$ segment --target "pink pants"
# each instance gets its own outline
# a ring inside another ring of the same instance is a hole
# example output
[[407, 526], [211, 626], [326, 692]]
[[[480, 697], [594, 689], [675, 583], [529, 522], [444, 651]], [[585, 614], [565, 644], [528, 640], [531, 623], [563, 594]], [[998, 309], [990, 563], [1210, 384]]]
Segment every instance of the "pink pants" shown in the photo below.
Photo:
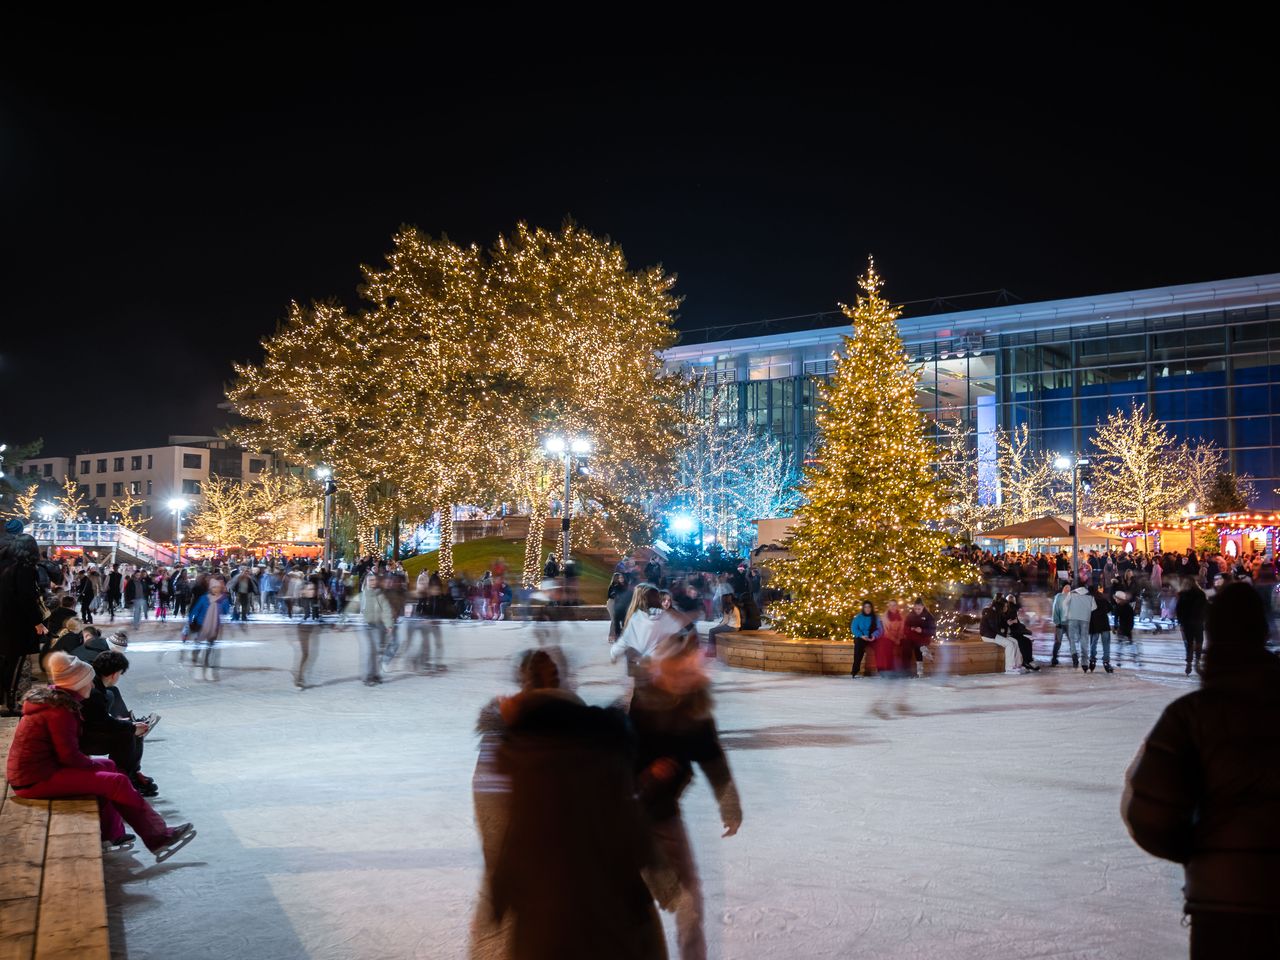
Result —
[[101, 834], [103, 840], [115, 840], [125, 834], [123, 818], [149, 849], [154, 849], [168, 840], [169, 832], [163, 820], [138, 793], [127, 776], [119, 772], [109, 759], [93, 759], [95, 769], [65, 767], [49, 778], [25, 789], [14, 791], [16, 796], [25, 799], [54, 799], [86, 795], [96, 796], [98, 800]]

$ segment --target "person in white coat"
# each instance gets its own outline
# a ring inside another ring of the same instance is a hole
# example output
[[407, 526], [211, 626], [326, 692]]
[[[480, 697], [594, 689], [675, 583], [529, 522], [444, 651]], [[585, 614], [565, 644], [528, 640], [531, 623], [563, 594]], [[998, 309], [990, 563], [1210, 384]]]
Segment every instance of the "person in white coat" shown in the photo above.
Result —
[[660, 592], [653, 585], [638, 585], [634, 612], [630, 613], [623, 631], [610, 650], [610, 661], [616, 663], [619, 658], [625, 656], [628, 662], [629, 670], [642, 659], [650, 655], [663, 635], [659, 633], [659, 626], [666, 614], [662, 608]]

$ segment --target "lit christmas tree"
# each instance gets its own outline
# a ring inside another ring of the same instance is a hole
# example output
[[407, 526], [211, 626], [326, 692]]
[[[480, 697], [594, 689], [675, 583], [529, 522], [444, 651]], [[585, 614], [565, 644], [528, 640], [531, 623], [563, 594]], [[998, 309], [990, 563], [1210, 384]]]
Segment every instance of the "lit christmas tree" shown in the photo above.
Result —
[[843, 355], [837, 355], [834, 377], [821, 391], [822, 408], [817, 420], [823, 436], [814, 463], [806, 468], [803, 489], [806, 502], [795, 514], [790, 559], [782, 563], [775, 583], [791, 598], [771, 608], [778, 628], [795, 637], [849, 639], [849, 623], [866, 598], [881, 612], [889, 599], [910, 601], [917, 595], [928, 595], [966, 575], [966, 565], [942, 554], [949, 537], [934, 526], [944, 515], [941, 488], [932, 466], [937, 454], [925, 435], [916, 397], [916, 376], [909, 370], [895, 323], [900, 312], [881, 296], [882, 281], [871, 262], [860, 283], [863, 293], [852, 308], [841, 305], [853, 325], [853, 335], [845, 338]]

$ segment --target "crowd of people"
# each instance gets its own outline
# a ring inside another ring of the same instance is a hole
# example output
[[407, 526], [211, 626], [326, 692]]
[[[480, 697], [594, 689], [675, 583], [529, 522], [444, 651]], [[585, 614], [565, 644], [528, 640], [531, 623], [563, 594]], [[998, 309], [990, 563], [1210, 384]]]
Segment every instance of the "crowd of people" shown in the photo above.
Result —
[[1064, 554], [980, 554], [973, 557], [982, 573], [981, 585], [969, 585], [963, 593], [959, 609], [978, 612], [980, 636], [1004, 647], [1006, 669], [1010, 672], [1034, 672], [1040, 670], [1032, 655], [1031, 631], [1022, 614], [1027, 595], [1054, 590], [1050, 616], [1054, 637], [1049, 666], [1058, 667], [1064, 644], [1074, 668], [1093, 673], [1100, 657], [1104, 672], [1114, 673], [1113, 650], [1131, 648], [1136, 662], [1142, 660], [1139, 627], [1158, 633], [1177, 627], [1183, 638], [1186, 675], [1199, 670], [1203, 652], [1206, 614], [1209, 601], [1230, 583], [1245, 583], [1259, 595], [1269, 622], [1274, 624], [1277, 608], [1277, 579], [1274, 564], [1256, 553], [1233, 558], [1220, 554], [1198, 554], [1191, 550], [1151, 553], [1090, 551], [1076, 570], [1077, 583], [1071, 584], [1069, 564]]
[[[129, 850], [139, 838], [159, 862], [167, 859], [196, 837], [192, 823], [168, 826], [146, 799], [157, 795], [160, 787], [141, 770], [145, 739], [160, 721], [158, 714], [136, 717], [127, 706], [119, 686], [129, 668], [127, 634], [117, 633], [104, 637], [98, 629], [76, 619], [77, 597], [66, 591], [67, 583], [17, 520], [6, 525], [0, 544], [0, 635], [6, 714], [20, 716], [6, 759], [6, 778], [15, 795], [25, 799], [49, 799], [88, 795], [98, 797], [100, 833], [106, 851]], [[35, 683], [18, 704], [17, 695], [22, 668], [32, 660]]]

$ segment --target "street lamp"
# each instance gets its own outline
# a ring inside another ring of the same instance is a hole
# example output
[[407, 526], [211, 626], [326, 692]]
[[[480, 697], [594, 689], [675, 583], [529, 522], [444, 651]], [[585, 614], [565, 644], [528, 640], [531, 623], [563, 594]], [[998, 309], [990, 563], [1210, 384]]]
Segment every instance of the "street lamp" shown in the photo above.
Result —
[[570, 557], [571, 487], [573, 464], [576, 457], [585, 457], [593, 451], [593, 445], [590, 439], [583, 437], [566, 438], [561, 436], [554, 435], [545, 438], [543, 446], [547, 454], [561, 457], [564, 462], [564, 507], [561, 528], [562, 535], [560, 564], [563, 569]]
[[182, 498], [174, 498], [168, 501], [168, 507], [175, 513], [176, 521], [176, 539], [175, 543], [178, 562], [181, 562], [182, 524], [182, 517], [183, 513], [189, 506], [188, 502]]
[[1059, 455], [1054, 462], [1055, 468], [1061, 471], [1070, 469], [1072, 477], [1072, 517], [1070, 526], [1072, 539], [1071, 582], [1073, 587], [1078, 586], [1079, 552], [1078, 525], [1078, 488], [1079, 470], [1081, 466], [1087, 466], [1089, 462], [1088, 458], [1070, 457]]
[[1197, 503], [1193, 501], [1188, 504], [1185, 512], [1188, 518], [1190, 530], [1189, 535], [1190, 540], [1189, 545], [1189, 550], [1196, 550], [1196, 543], [1194, 537], [1194, 525], [1197, 514]]
[[337, 490], [337, 485], [330, 468], [321, 466], [316, 468], [315, 474], [318, 479], [323, 481], [324, 501], [324, 514], [323, 549], [321, 561], [322, 568], [332, 568], [331, 547], [332, 539], [331, 535], [333, 498]]

